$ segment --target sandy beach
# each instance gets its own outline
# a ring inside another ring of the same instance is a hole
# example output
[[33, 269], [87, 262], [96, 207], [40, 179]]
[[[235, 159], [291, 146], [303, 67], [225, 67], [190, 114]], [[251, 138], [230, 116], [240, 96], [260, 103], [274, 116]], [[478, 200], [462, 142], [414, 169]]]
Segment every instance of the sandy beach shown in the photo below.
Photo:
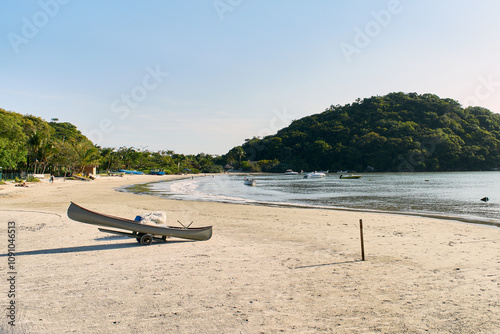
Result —
[[[45, 181], [22, 188], [9, 184], [0, 186], [2, 295], [1, 300], [4, 312], [0, 327], [11, 332], [8, 305], [15, 303], [15, 333], [500, 333], [500, 228], [412, 216], [358, 212], [180, 201], [115, 191], [119, 186], [169, 179], [173, 176], [126, 176], [122, 177], [102, 177], [90, 182], [56, 179], [53, 184]], [[196, 242], [171, 238], [168, 242], [142, 246], [134, 239], [99, 232], [96, 226], [71, 221], [65, 213], [71, 201], [95, 211], [132, 219], [139, 214], [155, 211], [165, 211], [169, 225], [176, 225], [177, 220], [199, 226], [214, 225], [211, 240]], [[359, 219], [363, 220], [366, 261], [361, 261]], [[12, 243], [15, 247], [14, 263], [7, 253]], [[15, 237], [10, 242], [8, 228], [15, 228]], [[15, 289], [15, 297], [8, 297], [12, 282]]]

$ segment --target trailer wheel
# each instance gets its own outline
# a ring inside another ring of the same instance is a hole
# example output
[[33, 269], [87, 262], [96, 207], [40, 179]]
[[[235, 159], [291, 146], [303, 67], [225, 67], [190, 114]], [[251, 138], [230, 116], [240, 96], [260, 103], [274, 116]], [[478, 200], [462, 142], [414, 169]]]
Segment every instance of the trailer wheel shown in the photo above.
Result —
[[140, 237], [139, 241], [141, 244], [142, 245], [149, 245], [151, 244], [153, 240], [153, 236], [150, 234], [145, 234]]

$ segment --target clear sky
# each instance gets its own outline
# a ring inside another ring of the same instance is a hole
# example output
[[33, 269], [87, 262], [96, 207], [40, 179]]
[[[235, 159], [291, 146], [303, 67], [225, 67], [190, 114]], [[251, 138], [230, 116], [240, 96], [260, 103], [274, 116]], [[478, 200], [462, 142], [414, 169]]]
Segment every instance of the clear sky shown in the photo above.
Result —
[[347, 1], [333, 0], [140, 0], [54, 0], [22, 1], [3, 1], [0, 6], [0, 108], [74, 124], [95, 143], [103, 147], [132, 147], [154, 151], [166, 149], [185, 154], [223, 154], [247, 138], [272, 134], [295, 119], [321, 112], [331, 105], [352, 103], [356, 99], [398, 91], [436, 94], [441, 97], [454, 99], [465, 105], [479, 105], [500, 113], [500, 1], [422, 0]]

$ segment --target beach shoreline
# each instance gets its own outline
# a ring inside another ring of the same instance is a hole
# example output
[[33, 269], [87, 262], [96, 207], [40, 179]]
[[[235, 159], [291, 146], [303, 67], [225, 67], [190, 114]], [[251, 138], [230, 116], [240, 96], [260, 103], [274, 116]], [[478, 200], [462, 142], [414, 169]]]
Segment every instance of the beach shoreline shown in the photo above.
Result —
[[[270, 202], [264, 202], [256, 200], [251, 201], [242, 199], [239, 201], [219, 200], [205, 199], [183, 199], [175, 198], [172, 200], [178, 200], [194, 202], [210, 202], [227, 203], [245, 205], [258, 205], [271, 207], [294, 208], [316, 209], [325, 210], [356, 212], [366, 212], [393, 215], [413, 216], [425, 218], [448, 220], [471, 224], [477, 224], [500, 228], [500, 223], [498, 220], [494, 220], [487, 218], [477, 219], [479, 218], [469, 218], [461, 216], [456, 216], [444, 214], [419, 212], [399, 211], [395, 210], [393, 211], [376, 209], [358, 208], [335, 206], [312, 205], [296, 203]], [[171, 199], [169, 196], [158, 194], [154, 191], [152, 192], [148, 190], [140, 189], [136, 189], [135, 185], [127, 185], [117, 190], [120, 191], [129, 192], [138, 195], [155, 196], [167, 199]], [[143, 183], [139, 185], [146, 185], [168, 181], [177, 181], [185, 179], [189, 179], [192, 177], [186, 177], [177, 179], [155, 181]], [[252, 173], [249, 175], [261, 175], [264, 173]], [[217, 176], [217, 174], [210, 174], [210, 176]], [[193, 176], [196, 177], [205, 177], [203, 176]]]
[[[89, 182], [57, 179], [52, 185], [46, 181], [23, 188], [10, 185], [0, 186], [1, 248], [8, 250], [8, 223], [16, 223], [16, 327], [31, 333], [60, 333], [83, 332], [104, 333], [141, 332], [212, 333], [314, 333], [319, 332], [348, 333], [495, 332], [500, 326], [498, 295], [500, 286], [499, 229], [449, 220], [393, 214], [310, 208], [259, 206], [211, 202], [195, 202], [143, 196], [116, 190], [126, 185], [173, 179], [186, 176], [134, 176], [104, 177]], [[193, 221], [193, 226], [214, 225], [213, 238], [199, 243], [173, 238], [166, 243], [141, 246], [134, 239], [101, 233], [95, 226], [72, 221], [65, 214], [71, 201], [97, 212], [133, 219], [137, 214], [154, 211], [166, 211], [168, 224]], [[364, 223], [366, 261], [360, 261], [359, 219]], [[2, 279], [6, 285], [8, 257], [4, 250]], [[5, 317], [1, 327], [10, 328]], [[2, 302], [6, 306], [10, 299], [5, 295]]]

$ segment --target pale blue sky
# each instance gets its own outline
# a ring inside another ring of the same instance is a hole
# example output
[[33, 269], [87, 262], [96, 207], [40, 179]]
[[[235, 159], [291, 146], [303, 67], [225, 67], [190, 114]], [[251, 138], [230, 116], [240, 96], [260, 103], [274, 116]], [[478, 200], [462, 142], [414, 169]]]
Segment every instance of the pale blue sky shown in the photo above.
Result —
[[499, 1], [458, 1], [402, 0], [398, 1], [254, 0], [131, 1], [61, 0], [19, 1], [3, 1], [0, 5], [0, 108], [24, 114], [32, 114], [48, 120], [55, 117], [74, 124], [94, 142], [104, 147], [130, 146], [152, 150], [169, 149], [185, 154], [198, 153], [223, 154], [248, 138], [272, 134], [295, 119], [321, 112], [331, 105], [351, 103], [356, 99], [397, 91], [435, 94], [457, 100], [464, 105], [479, 105], [500, 113], [500, 86]]

